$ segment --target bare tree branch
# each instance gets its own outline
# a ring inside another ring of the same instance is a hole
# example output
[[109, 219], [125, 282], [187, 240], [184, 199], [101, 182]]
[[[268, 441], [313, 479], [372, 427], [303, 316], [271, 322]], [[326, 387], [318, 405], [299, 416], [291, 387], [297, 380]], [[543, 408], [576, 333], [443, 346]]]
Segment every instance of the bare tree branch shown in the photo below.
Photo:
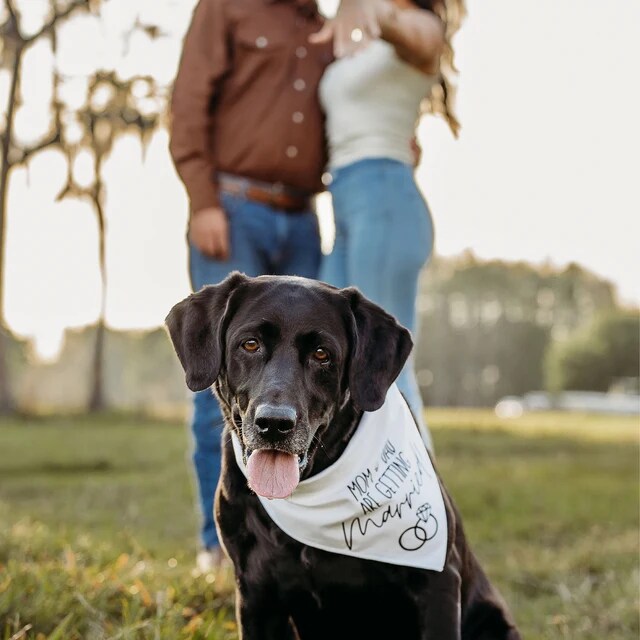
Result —
[[9, 163], [11, 167], [24, 164], [33, 155], [48, 148], [56, 145], [61, 142], [61, 135], [59, 130], [57, 130], [33, 146], [22, 148], [13, 147], [10, 152]]
[[17, 24], [18, 22], [18, 16], [17, 11], [14, 5], [14, 0], [5, 0], [5, 3], [8, 11], [12, 20]]
[[17, 48], [19, 48], [23, 45], [24, 41], [20, 28], [20, 18], [19, 13], [14, 4], [14, 0], [5, 0], [5, 5], [9, 14], [9, 18], [2, 26], [2, 36], [17, 40]]
[[39, 31], [25, 39], [25, 44], [29, 44], [37, 40], [47, 33], [51, 33], [55, 28], [58, 22], [66, 18], [79, 9], [84, 9], [88, 10], [90, 6], [90, 0], [74, 0], [63, 10], [55, 13], [49, 21], [43, 25]]

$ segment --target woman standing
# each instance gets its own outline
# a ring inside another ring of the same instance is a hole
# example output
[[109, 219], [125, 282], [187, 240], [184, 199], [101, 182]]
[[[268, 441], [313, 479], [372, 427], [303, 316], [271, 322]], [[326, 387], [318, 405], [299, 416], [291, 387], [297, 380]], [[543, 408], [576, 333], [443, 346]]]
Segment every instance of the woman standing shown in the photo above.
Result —
[[[338, 59], [328, 67], [320, 84], [320, 97], [325, 112], [336, 236], [333, 252], [325, 258], [320, 278], [338, 287], [355, 286], [390, 313], [416, 336], [416, 303], [419, 273], [432, 252], [434, 234], [430, 212], [414, 178], [414, 151], [412, 143], [423, 104], [446, 118], [455, 134], [458, 124], [450, 110], [450, 93], [445, 74], [452, 69], [452, 51], [449, 40], [458, 25], [463, 10], [457, 0], [448, 5], [444, 0], [369, 0], [368, 31], [354, 29], [350, 35], [354, 42], [370, 37], [366, 45], [353, 54]], [[423, 406], [411, 358], [400, 375], [397, 382], [420, 426], [425, 441], [431, 449], [431, 438], [423, 420]], [[330, 27], [316, 37], [319, 42], [330, 32]]]

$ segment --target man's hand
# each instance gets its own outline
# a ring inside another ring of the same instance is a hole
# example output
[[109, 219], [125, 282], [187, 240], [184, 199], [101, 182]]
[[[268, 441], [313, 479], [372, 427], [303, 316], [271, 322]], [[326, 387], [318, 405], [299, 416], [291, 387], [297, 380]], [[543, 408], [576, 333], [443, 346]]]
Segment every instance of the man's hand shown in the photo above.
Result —
[[365, 46], [372, 40], [377, 39], [380, 35], [380, 31], [378, 13], [380, 9], [378, 0], [341, 0], [335, 17], [327, 21], [319, 32], [310, 36], [309, 41], [313, 43], [327, 43], [333, 38], [334, 55], [338, 58], [353, 54], [357, 50]]
[[189, 240], [206, 256], [220, 260], [228, 260], [230, 253], [230, 242], [227, 216], [221, 207], [210, 207], [193, 213], [189, 225]]

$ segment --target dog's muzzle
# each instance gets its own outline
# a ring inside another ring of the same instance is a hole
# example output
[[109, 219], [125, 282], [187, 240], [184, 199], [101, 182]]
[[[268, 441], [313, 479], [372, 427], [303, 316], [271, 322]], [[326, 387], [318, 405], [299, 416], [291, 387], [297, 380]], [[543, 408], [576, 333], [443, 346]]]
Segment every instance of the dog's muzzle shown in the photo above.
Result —
[[254, 422], [257, 432], [265, 441], [274, 443], [282, 441], [289, 436], [296, 426], [297, 420], [297, 412], [293, 407], [286, 405], [274, 405], [265, 403], [258, 406], [255, 413]]

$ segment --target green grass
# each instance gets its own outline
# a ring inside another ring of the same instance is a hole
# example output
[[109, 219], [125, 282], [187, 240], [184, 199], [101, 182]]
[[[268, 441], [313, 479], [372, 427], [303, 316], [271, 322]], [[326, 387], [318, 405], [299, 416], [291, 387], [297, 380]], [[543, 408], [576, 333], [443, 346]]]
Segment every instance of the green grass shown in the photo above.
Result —
[[[230, 571], [201, 576], [193, 572], [197, 524], [186, 427], [113, 416], [96, 418], [17, 420], [0, 422], [0, 639], [71, 640], [236, 638]], [[510, 604], [526, 639], [638, 639], [639, 547], [638, 420], [629, 418], [535, 414], [504, 422], [487, 411], [434, 410], [427, 413], [436, 441], [438, 466], [463, 515], [469, 539], [490, 576]]]

